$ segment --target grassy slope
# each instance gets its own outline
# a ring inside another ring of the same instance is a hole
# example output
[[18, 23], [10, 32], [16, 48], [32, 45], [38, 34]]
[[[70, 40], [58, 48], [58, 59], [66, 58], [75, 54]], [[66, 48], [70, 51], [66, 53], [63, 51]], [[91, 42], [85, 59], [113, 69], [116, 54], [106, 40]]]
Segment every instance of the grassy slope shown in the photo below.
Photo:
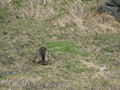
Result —
[[[110, 16], [102, 14], [102, 15], [95, 13], [96, 8], [95, 8], [98, 4], [97, 0], [82, 0], [82, 2], [79, 0], [45, 0], [39, 4], [35, 2], [37, 0], [28, 0], [29, 2], [22, 1], [18, 0], [13, 0], [14, 2], [5, 8], [1, 8], [0, 11], [1, 13], [0, 22], [0, 90], [5, 90], [9, 88], [13, 90], [29, 90], [89, 90], [120, 90], [120, 71], [119, 73], [120, 68], [119, 66], [120, 62], [119, 57], [120, 59], [120, 34], [119, 27], [120, 29], [120, 24], [118, 23]], [[36, 50], [41, 46], [46, 46], [54, 57], [54, 61], [53, 61], [52, 65], [44, 66], [37, 64], [33, 62], [36, 52]], [[100, 71], [100, 68], [106, 66], [109, 70], [104, 72]], [[84, 6], [84, 15], [81, 14], [81, 9], [80, 4]], [[15, 17], [19, 15], [20, 19]], [[28, 3], [31, 1], [33, 4]], [[92, 6], [93, 3], [96, 6]], [[15, 6], [18, 9], [14, 9]], [[29, 12], [29, 7], [31, 8]], [[38, 11], [42, 11], [39, 13]]]

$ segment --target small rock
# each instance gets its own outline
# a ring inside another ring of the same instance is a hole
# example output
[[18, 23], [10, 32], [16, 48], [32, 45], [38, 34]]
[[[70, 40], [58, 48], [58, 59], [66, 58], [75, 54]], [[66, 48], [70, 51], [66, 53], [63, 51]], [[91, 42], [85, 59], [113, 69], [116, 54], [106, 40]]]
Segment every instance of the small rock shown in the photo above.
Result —
[[3, 34], [5, 35], [9, 34], [8, 33], [4, 31]]
[[106, 71], [109, 69], [106, 67], [101, 67], [100, 70], [101, 72]]
[[11, 88], [7, 90], [13, 90]]

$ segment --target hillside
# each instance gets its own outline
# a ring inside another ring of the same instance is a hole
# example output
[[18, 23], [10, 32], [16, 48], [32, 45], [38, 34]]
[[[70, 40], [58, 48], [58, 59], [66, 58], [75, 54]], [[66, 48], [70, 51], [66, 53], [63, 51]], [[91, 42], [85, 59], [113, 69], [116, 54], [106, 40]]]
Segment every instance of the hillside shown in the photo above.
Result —
[[[0, 90], [9, 90], [7, 89], [16, 90], [120, 90], [120, 66], [119, 68], [120, 62], [120, 23], [112, 16], [105, 13], [98, 13], [98, 7], [104, 3], [104, 0], [0, 0]], [[45, 46], [49, 50], [53, 57], [53, 61], [51, 65], [46, 65], [46, 66], [38, 64], [34, 62], [36, 54], [36, 52], [41, 46]]]

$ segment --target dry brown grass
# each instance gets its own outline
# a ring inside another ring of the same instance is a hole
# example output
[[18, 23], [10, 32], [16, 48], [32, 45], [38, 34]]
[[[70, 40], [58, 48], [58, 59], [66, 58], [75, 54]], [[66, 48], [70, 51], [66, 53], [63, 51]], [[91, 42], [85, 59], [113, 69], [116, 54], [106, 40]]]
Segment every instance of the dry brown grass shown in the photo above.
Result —
[[[96, 12], [96, 7], [103, 2], [102, 1], [94, 0], [86, 2], [82, 2], [81, 0], [27, 0], [28, 2], [25, 1], [20, 4], [20, 7], [13, 5], [9, 5], [11, 11], [15, 13], [10, 19], [10, 22], [5, 22], [0, 23], [0, 59], [1, 57], [0, 64], [0, 90], [6, 90], [11, 88], [13, 90], [57, 90], [120, 90], [119, 67], [119, 63], [120, 53], [119, 49], [120, 43], [120, 35], [119, 37], [120, 29], [119, 31], [120, 25], [112, 16], [104, 14], [100, 14]], [[48, 48], [50, 52], [53, 56], [53, 63], [47, 66], [43, 66], [39, 64], [33, 62], [35, 59], [36, 52], [40, 46], [44, 46]], [[99, 70], [103, 67], [107, 67], [107, 71], [103, 71]], [[4, 20], [9, 19], [9, 17], [5, 17]], [[20, 16], [17, 19], [16, 16]], [[7, 32], [7, 34], [4, 33]]]

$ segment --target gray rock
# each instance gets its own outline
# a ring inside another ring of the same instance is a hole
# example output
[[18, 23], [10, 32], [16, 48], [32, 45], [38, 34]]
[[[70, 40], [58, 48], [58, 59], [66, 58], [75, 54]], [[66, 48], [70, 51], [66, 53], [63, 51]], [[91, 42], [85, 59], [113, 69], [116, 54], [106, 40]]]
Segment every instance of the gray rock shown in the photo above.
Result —
[[112, 2], [116, 4], [116, 5], [120, 5], [120, 0], [112, 0]]
[[106, 71], [109, 69], [106, 67], [101, 67], [100, 70], [101, 72]]
[[112, 1], [114, 0], [107, 0], [106, 3], [108, 6], [115, 6], [116, 4]]
[[120, 0], [107, 0], [104, 5], [100, 6], [99, 11], [101, 13], [106, 13], [111, 15], [115, 17], [117, 21], [118, 20], [120, 23]]

